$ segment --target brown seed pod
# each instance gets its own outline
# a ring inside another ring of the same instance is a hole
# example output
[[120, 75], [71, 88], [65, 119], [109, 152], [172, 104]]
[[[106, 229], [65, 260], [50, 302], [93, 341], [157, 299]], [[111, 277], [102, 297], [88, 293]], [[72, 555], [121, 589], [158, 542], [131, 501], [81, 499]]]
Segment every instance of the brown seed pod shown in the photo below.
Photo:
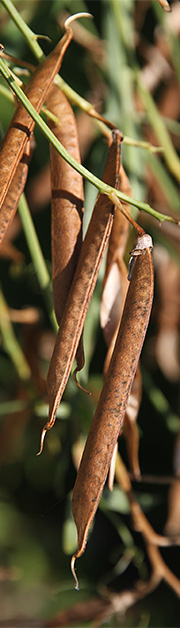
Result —
[[114, 351], [90, 430], [77, 476], [73, 493], [72, 510], [78, 532], [78, 548], [72, 559], [71, 567], [75, 579], [76, 589], [78, 584], [74, 568], [75, 559], [81, 556], [85, 549], [89, 528], [98, 506], [109, 468], [114, 448], [120, 431], [122, 427], [129, 394], [137, 367], [148, 324], [151, 310], [153, 295], [153, 267], [151, 254], [152, 242], [150, 237], [145, 234], [137, 238], [134, 250], [140, 253], [135, 259], [132, 275]]
[[[91, 220], [83, 243], [68, 299], [57, 337], [55, 346], [51, 361], [47, 379], [47, 384], [49, 399], [49, 420], [42, 432], [40, 452], [42, 451], [45, 434], [54, 424], [58, 407], [68, 380], [72, 365], [78, 347], [90, 301], [93, 293], [99, 270], [108, 241], [113, 223], [114, 213], [114, 206], [111, 200], [105, 194], [98, 194]], [[103, 180], [109, 185], [115, 185], [117, 170], [117, 156], [122, 138], [121, 134], [118, 130], [113, 132], [113, 141], [109, 150], [107, 161], [103, 175]]]
[[[119, 254], [123, 257], [125, 250], [129, 233], [130, 226], [128, 221], [121, 212], [116, 212], [116, 214], [110, 239], [108, 248], [107, 257], [105, 276], [104, 280], [104, 284], [111, 268], [111, 267], [116, 260], [116, 258]], [[119, 190], [130, 197], [132, 196], [132, 192], [129, 180], [121, 163], [120, 168], [118, 179], [117, 189], [121, 189]], [[121, 201], [122, 207], [126, 206], [126, 211], [131, 212], [128, 204]]]
[[[0, 150], [1, 166], [0, 197], [0, 235], [2, 241], [13, 218], [22, 192], [22, 186], [19, 188], [17, 196], [13, 205], [8, 204], [8, 212], [6, 205], [3, 210], [3, 205], [10, 186], [19, 163], [25, 152], [25, 148], [35, 125], [34, 121], [21, 103], [17, 107], [17, 108], [7, 131], [3, 139]], [[72, 38], [72, 31], [68, 27], [67, 31], [50, 55], [37, 67], [29, 81], [25, 90], [26, 95], [38, 113], [40, 111], [45, 100], [49, 89], [54, 78], [60, 68], [65, 51], [69, 44]]]
[[[52, 247], [52, 265], [53, 287], [54, 304], [57, 321], [60, 324], [78, 259], [82, 241], [82, 219], [84, 208], [83, 179], [81, 175], [68, 164], [57, 152], [51, 144], [50, 146], [51, 184], [52, 199], [51, 204], [51, 225]], [[62, 144], [68, 151], [74, 159], [80, 163], [80, 156], [78, 136], [75, 117], [72, 109], [66, 97], [58, 87], [54, 85], [46, 102], [48, 108], [60, 121], [58, 125], [49, 120], [48, 124], [55, 135]]]
[[158, 0], [160, 5], [161, 5], [161, 6], [166, 12], [170, 12], [171, 10], [171, 8], [169, 4], [168, 0]]
[[31, 142], [29, 138], [26, 144], [22, 157], [18, 164], [13, 178], [10, 186], [6, 195], [4, 202], [0, 211], [0, 244], [1, 244], [11, 223], [13, 219], [22, 193], [23, 193], [25, 186], [28, 173], [29, 160], [30, 156], [30, 146]]
[[[58, 324], [60, 325], [75, 270], [81, 247], [82, 241], [82, 221], [84, 210], [84, 203], [83, 180], [82, 176], [67, 163], [57, 152], [50, 143], [51, 181], [51, 236], [53, 288], [54, 306]], [[66, 148], [74, 159], [80, 163], [80, 155], [79, 144], [76, 121], [72, 108], [63, 92], [56, 86], [54, 85], [47, 100], [47, 106], [51, 111], [60, 121], [58, 125], [49, 120], [49, 126], [62, 145]], [[81, 336], [76, 354], [77, 368], [75, 372], [82, 369], [84, 364], [83, 336]]]
[[[127, 276], [127, 270], [122, 258], [125, 248], [129, 231], [129, 222], [120, 211], [116, 211], [110, 236], [107, 254], [105, 273], [103, 284], [103, 291], [101, 299], [100, 314], [100, 323], [103, 330], [105, 340], [108, 347], [111, 345], [119, 324], [121, 311], [123, 307], [124, 302], [128, 285]], [[116, 188], [126, 193], [128, 188], [128, 193], [132, 192], [124, 170], [120, 161], [120, 154], [117, 165]]]
[[[126, 247], [130, 224], [121, 212], [116, 212], [109, 242], [105, 274], [103, 285], [103, 291], [101, 301], [100, 319], [105, 339], [108, 349], [104, 366], [104, 376], [107, 372], [117, 337], [118, 330], [121, 320], [125, 301], [129, 285], [127, 268], [124, 262], [123, 257]], [[133, 382], [126, 409], [125, 418], [125, 432], [128, 455], [132, 471], [139, 479], [140, 471], [138, 457], [139, 435], [136, 421], [139, 409], [141, 398], [141, 377], [139, 368], [138, 368]], [[120, 189], [131, 197], [131, 187], [126, 174], [121, 164], [120, 173]], [[108, 477], [108, 486], [109, 490], [113, 490], [113, 483], [117, 445], [116, 443], [111, 462]]]
[[101, 326], [103, 330], [104, 336], [108, 349], [104, 366], [104, 375], [106, 374], [114, 348], [120, 322], [129, 284], [127, 277], [128, 273], [127, 268], [122, 257], [117, 252], [116, 258], [105, 278], [106, 279], [104, 286], [101, 302], [100, 318]]

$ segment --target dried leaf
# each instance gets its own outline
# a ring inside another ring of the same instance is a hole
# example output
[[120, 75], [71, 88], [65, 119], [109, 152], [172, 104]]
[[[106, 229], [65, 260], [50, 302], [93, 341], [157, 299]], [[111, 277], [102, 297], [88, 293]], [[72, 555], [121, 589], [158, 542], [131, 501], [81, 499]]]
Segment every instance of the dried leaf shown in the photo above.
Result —
[[[47, 430], [53, 426], [56, 418], [57, 409], [64, 391], [78, 347], [90, 301], [93, 293], [99, 270], [108, 241], [112, 226], [114, 217], [114, 207], [112, 202], [105, 194], [98, 194], [91, 220], [83, 243], [71, 288], [64, 313], [58, 333], [55, 346], [48, 373], [47, 384], [49, 399], [49, 420], [42, 432], [40, 454], [42, 450], [44, 438]], [[103, 175], [103, 180], [109, 185], [115, 185], [116, 177], [116, 157], [122, 137], [118, 129], [113, 135], [113, 141], [109, 150], [106, 166]]]
[[[16, 208], [12, 209], [8, 202], [8, 213], [3, 211], [3, 204], [19, 163], [23, 157], [27, 143], [33, 130], [35, 122], [20, 102], [17, 108], [1, 145], [1, 172], [0, 195], [0, 205], [1, 209], [0, 218], [0, 241], [4, 238]], [[69, 28], [65, 34], [52, 52], [37, 68], [29, 81], [25, 90], [26, 95], [34, 107], [39, 113], [46, 98], [52, 82], [60, 67], [66, 49], [69, 44], [72, 37], [72, 32]], [[20, 196], [18, 196], [16, 206], [17, 206]], [[21, 196], [22, 187], [20, 193]]]
[[128, 400], [124, 421], [126, 443], [129, 461], [131, 469], [136, 479], [140, 478], [141, 474], [139, 464], [138, 452], [139, 450], [139, 433], [138, 428], [136, 422], [138, 416], [142, 395], [142, 381], [141, 374], [139, 366], [138, 366], [132, 386]]
[[166, 378], [172, 381], [179, 381], [180, 373], [180, 364], [178, 348], [179, 342], [180, 308], [180, 274], [178, 265], [172, 260], [170, 258], [166, 250], [159, 246], [156, 249], [155, 257], [157, 278], [157, 283], [159, 290], [158, 326], [158, 330], [155, 347], [156, 358], [159, 366]]
[[[78, 588], [78, 583], [75, 575], [74, 564], [76, 557], [81, 556], [85, 549], [89, 527], [97, 509], [110, 464], [113, 452], [123, 421], [129, 394], [145, 336], [151, 310], [153, 294], [153, 268], [151, 254], [151, 238], [145, 234], [137, 238], [134, 253], [141, 249], [141, 254], [135, 257], [134, 267], [115, 347], [109, 368], [90, 430], [73, 492], [72, 509], [78, 532], [78, 548], [72, 559], [72, 569]], [[144, 244], [147, 248], [149, 239], [149, 248], [140, 249]]]

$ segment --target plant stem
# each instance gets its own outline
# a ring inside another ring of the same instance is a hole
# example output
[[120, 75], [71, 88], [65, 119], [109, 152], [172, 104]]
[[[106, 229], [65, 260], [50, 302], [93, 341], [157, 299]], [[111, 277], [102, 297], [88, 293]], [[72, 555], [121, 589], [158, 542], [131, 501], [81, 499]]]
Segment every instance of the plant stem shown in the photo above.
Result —
[[0, 71], [13, 91], [15, 92], [18, 98], [33, 119], [37, 124], [49, 142], [51, 142], [54, 147], [61, 156], [76, 170], [91, 183], [97, 187], [101, 193], [107, 194], [109, 197], [113, 191], [119, 199], [128, 203], [150, 214], [161, 222], [165, 220], [172, 222], [177, 222], [173, 217], [167, 216], [156, 211], [149, 205], [132, 198], [121, 192], [107, 185], [90, 172], [73, 158], [58, 140], [41, 117], [34, 108], [29, 100], [12, 75], [9, 69], [1, 58], [0, 61]]
[[22, 194], [19, 204], [18, 209], [21, 220], [23, 227], [26, 239], [33, 263], [45, 302], [50, 320], [54, 330], [57, 334], [58, 328], [54, 311], [50, 276], [49, 275], [39, 242], [36, 232], [29, 209], [26, 199], [24, 194]]
[[11, 17], [16, 24], [18, 28], [24, 36], [27, 41], [29, 46], [34, 54], [38, 60], [38, 61], [42, 61], [43, 57], [44, 59], [44, 54], [42, 50], [37, 41], [38, 35], [35, 34], [29, 27], [25, 22], [11, 1], [12, 0], [1, 0], [1, 4], [5, 7]]
[[[147, 150], [153, 153], [163, 152], [163, 148], [155, 146], [146, 141], [143, 141], [128, 137], [129, 136], [124, 136], [123, 140], [125, 144], [129, 146], [133, 146]], [[14, 97], [11, 90], [3, 86], [5, 85], [0, 84], [0, 94], [6, 98], [9, 102], [15, 105]], [[40, 112], [44, 114], [50, 119], [57, 125], [61, 122], [59, 120], [44, 104]], [[93, 114], [93, 118], [94, 118], [101, 131], [106, 137], [111, 138], [111, 130], [104, 123], [97, 119], [95, 119]], [[81, 101], [81, 97], [75, 92], [77, 97], [77, 105], [79, 102], [79, 97]], [[91, 115], [91, 110], [89, 110], [87, 114]], [[86, 101], [88, 106], [89, 104], [91, 108], [91, 104]]]
[[173, 209], [173, 212], [179, 212], [180, 202], [178, 190], [170, 175], [165, 168], [164, 164], [154, 155], [149, 155], [148, 153], [147, 163], [153, 173], [158, 184], [160, 184], [164, 195], [165, 196], [169, 206]]
[[2, 291], [0, 289], [0, 327], [2, 339], [2, 343], [5, 350], [13, 363], [16, 370], [20, 378], [25, 381], [29, 381], [31, 378], [31, 371], [29, 365], [23, 352], [16, 337], [10, 320], [8, 307], [4, 298]]
[[[151, 124], [155, 131], [161, 146], [165, 153], [165, 160], [170, 170], [180, 182], [180, 166], [178, 157], [173, 146], [172, 142], [165, 125], [151, 96], [139, 80], [139, 73], [135, 71], [136, 78], [139, 91], [146, 108]], [[10, 0], [0, 0], [0, 1], [6, 9], [13, 20], [25, 38], [28, 44], [38, 61], [41, 61], [45, 56], [40, 46], [37, 41], [38, 35], [35, 34], [24, 21], [19, 13]], [[76, 93], [71, 87], [67, 85], [59, 75], [57, 75], [55, 81], [58, 86], [62, 89], [74, 104], [76, 104], [90, 115], [94, 117], [93, 112], [95, 113], [93, 106], [83, 98]], [[105, 124], [97, 120], [97, 124], [107, 136], [107, 130]]]
[[164, 158], [169, 169], [179, 183], [180, 181], [180, 161], [172, 143], [170, 136], [163, 120], [161, 116], [151, 95], [142, 83], [139, 77], [138, 73], [136, 73], [137, 88], [141, 99], [145, 108], [152, 127], [154, 130], [157, 138], [160, 143], [164, 149]]
[[[15, 102], [14, 97], [12, 93], [12, 91], [4, 86], [5, 85], [0, 84], [0, 94], [6, 98], [11, 104], [15, 106]], [[59, 119], [48, 109], [44, 104], [41, 110], [41, 113], [45, 114], [48, 118], [52, 120], [57, 126], [60, 122]], [[155, 150], [151, 151], [154, 152], [154, 151]], [[153, 146], [152, 149], [154, 148]]]
[[[104, 135], [109, 138], [111, 137], [111, 131], [105, 123], [96, 118], [97, 113], [92, 104], [86, 100], [82, 97], [69, 86], [60, 75], [56, 75], [55, 82], [60, 88], [67, 97], [70, 100], [71, 104], [77, 105], [79, 108], [85, 112], [95, 120], [96, 124], [102, 133]], [[160, 146], [154, 146], [148, 142], [129, 137], [130, 136], [124, 136], [124, 144], [141, 148], [143, 148], [153, 153], [158, 152], [163, 152], [163, 148]]]
[[[128, 3], [127, 1], [122, 4], [122, 9], [116, 0], [111, 0], [111, 3], [119, 30], [120, 35], [120, 39], [124, 44], [124, 49], [126, 49], [129, 59], [130, 66], [134, 74], [134, 77], [140, 97], [141, 98], [149, 119], [151, 125], [155, 132], [158, 141], [163, 148], [165, 161], [169, 169], [180, 183], [180, 162], [177, 154], [175, 150], [170, 136], [154, 100], [150, 93], [142, 82], [140, 73], [135, 56], [133, 53], [133, 36], [132, 23], [130, 19], [130, 14], [127, 7]], [[126, 8], [123, 14], [123, 8]], [[130, 2], [129, 7], [133, 4]], [[127, 105], [125, 100], [125, 102], [125, 108]], [[133, 119], [133, 115], [131, 115], [132, 121]], [[124, 85], [123, 87], [123, 94], [124, 92]], [[128, 33], [128, 39], [127, 36], [127, 31]]]
[[[165, 125], [169, 131], [175, 135], [180, 136], [180, 123], [176, 120], [162, 115], [161, 117]], [[149, 122], [147, 112], [143, 111], [138, 111], [137, 113], [137, 117], [139, 121], [143, 124], [149, 124]]]
[[1, 403], [0, 408], [0, 417], [3, 417], [3, 421], [5, 417], [5, 416], [12, 413], [22, 412], [23, 411], [30, 407], [29, 401], [28, 403], [27, 401], [20, 399], [15, 399], [11, 401], [6, 401]]

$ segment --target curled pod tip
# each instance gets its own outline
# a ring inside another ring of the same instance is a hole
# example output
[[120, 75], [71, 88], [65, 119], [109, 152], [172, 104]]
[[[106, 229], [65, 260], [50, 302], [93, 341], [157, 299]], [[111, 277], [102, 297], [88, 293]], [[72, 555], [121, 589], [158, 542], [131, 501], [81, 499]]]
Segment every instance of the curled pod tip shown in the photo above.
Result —
[[93, 15], [91, 13], [85, 12], [78, 12], [78, 13], [71, 15], [66, 19], [64, 23], [64, 27], [66, 31], [69, 29], [71, 23], [77, 19], [81, 18], [86, 17], [93, 19]]
[[75, 584], [75, 590], [79, 591], [79, 583], [76, 573], [75, 569], [75, 565], [76, 555], [74, 555], [71, 560], [71, 571], [74, 578]]

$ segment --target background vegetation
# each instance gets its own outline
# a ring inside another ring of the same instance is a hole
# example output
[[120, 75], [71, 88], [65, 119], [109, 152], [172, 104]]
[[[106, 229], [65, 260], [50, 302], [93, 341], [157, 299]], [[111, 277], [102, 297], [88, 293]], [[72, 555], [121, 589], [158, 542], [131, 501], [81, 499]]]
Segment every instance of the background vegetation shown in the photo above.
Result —
[[[145, 546], [139, 533], [133, 530], [129, 514], [129, 505], [122, 491], [116, 487], [112, 495], [105, 489], [85, 554], [77, 564], [81, 584], [80, 593], [75, 592], [70, 567], [70, 557], [76, 546], [76, 534], [71, 512], [71, 494], [76, 475], [75, 463], [78, 447], [87, 436], [103, 379], [102, 375], [106, 349], [99, 323], [99, 303], [102, 287], [103, 267], [100, 273], [85, 327], [85, 343], [86, 363], [81, 380], [93, 394], [88, 398], [70, 379], [61, 404], [56, 425], [48, 435], [43, 454], [37, 459], [41, 430], [48, 412], [45, 380], [55, 338], [19, 215], [17, 215], [7, 236], [13, 247], [3, 251], [0, 260], [1, 289], [0, 422], [0, 502], [1, 516], [0, 533], [1, 625], [45, 626], [77, 624], [85, 626], [89, 619], [97, 621], [97, 614], [105, 608], [104, 594], [107, 587], [116, 593], [131, 589], [137, 579], [147, 579], [150, 568]], [[180, 7], [178, 2], [172, 3], [172, 14], [165, 14], [157, 2], [126, 0], [68, 0], [27, 0], [15, 3], [23, 18], [33, 31], [50, 38], [39, 42], [47, 55], [61, 36], [65, 12], [90, 11], [95, 19], [82, 22], [95, 39], [88, 39], [84, 30], [74, 27], [74, 38], [64, 58], [61, 75], [76, 92], [95, 105], [103, 114], [120, 128], [125, 136], [163, 146], [165, 153], [158, 155], [142, 148], [123, 144], [122, 159], [132, 187], [134, 198], [148, 202], [159, 211], [176, 216], [179, 206], [176, 172], [167, 168], [166, 136], [158, 137], [158, 110], [177, 152], [180, 148], [179, 99], [178, 95], [179, 77], [178, 59], [179, 55]], [[161, 534], [163, 529], [172, 534], [172, 518], [176, 534], [180, 534], [180, 516], [174, 513], [169, 497], [173, 476], [179, 474], [179, 396], [178, 387], [180, 368], [178, 360], [180, 293], [178, 228], [170, 223], [163, 223], [162, 227], [150, 216], [132, 209], [132, 216], [153, 236], [156, 279], [153, 311], [141, 362], [143, 381], [143, 397], [138, 420], [140, 435], [140, 462], [142, 481], [133, 483], [136, 497], [155, 530]], [[26, 189], [26, 195], [45, 260], [51, 274], [50, 199], [49, 146], [37, 127]], [[163, 582], [150, 596], [131, 606], [126, 615], [110, 613], [109, 626], [179, 627], [179, 602], [173, 590]], [[75, 106], [83, 164], [101, 179], [107, 152], [107, 145], [96, 124], [79, 107]], [[17, 70], [19, 58], [32, 65], [36, 62], [22, 34], [4, 8], [0, 5], [1, 40], [7, 52], [18, 60], [9, 65]], [[0, 130], [2, 138], [13, 115], [14, 107], [3, 90], [6, 82], [0, 78]], [[161, 555], [179, 578], [179, 548], [162, 548]], [[85, 230], [97, 192], [93, 186], [85, 182]], [[119, 446], [123, 458], [128, 465], [123, 436]], [[176, 505], [180, 503], [180, 489], [177, 481]], [[144, 98], [139, 86], [140, 76], [145, 87]], [[14, 359], [19, 347], [21, 352], [21, 362]], [[19, 76], [26, 83], [27, 75], [21, 71]], [[134, 237], [131, 233], [126, 260]], [[23, 317], [28, 307], [28, 323]], [[60, 616], [64, 608], [68, 613]]]

